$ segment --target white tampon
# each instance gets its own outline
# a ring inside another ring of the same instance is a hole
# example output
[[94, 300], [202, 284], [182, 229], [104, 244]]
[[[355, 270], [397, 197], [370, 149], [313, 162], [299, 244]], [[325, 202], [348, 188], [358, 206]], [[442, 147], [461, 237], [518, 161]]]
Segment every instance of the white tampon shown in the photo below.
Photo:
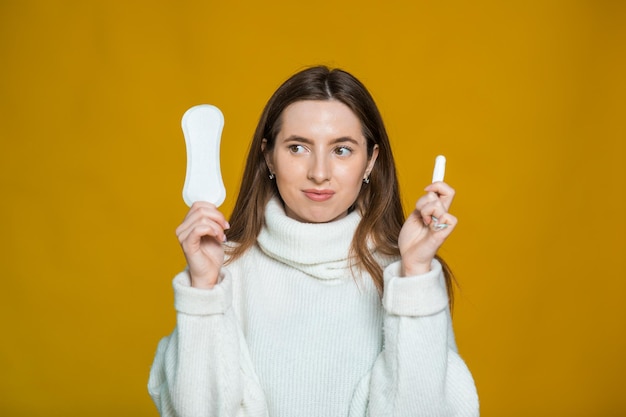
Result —
[[220, 143], [224, 120], [222, 112], [215, 106], [204, 104], [192, 107], [185, 112], [182, 119], [182, 128], [186, 144], [187, 158], [186, 176], [183, 188], [183, 198], [188, 207], [197, 201], [205, 201], [219, 206], [223, 203], [226, 193], [220, 169]]
[[[435, 160], [435, 165], [433, 171], [432, 182], [444, 181], [445, 172], [446, 158], [442, 155], [438, 155]], [[438, 217], [431, 216], [432, 221], [431, 228], [436, 231], [442, 230], [448, 227], [448, 225], [444, 223], [439, 223]]]
[[444, 180], [446, 160], [445, 156], [441, 155], [438, 155], [435, 160], [435, 164], [433, 172], [432, 180], [433, 184], [435, 182], [442, 181]]

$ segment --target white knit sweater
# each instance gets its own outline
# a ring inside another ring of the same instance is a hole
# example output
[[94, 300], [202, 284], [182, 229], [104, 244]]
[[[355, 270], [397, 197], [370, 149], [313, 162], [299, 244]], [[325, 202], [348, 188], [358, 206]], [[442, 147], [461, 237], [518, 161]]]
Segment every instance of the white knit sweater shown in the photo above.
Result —
[[220, 283], [210, 290], [192, 288], [187, 271], [175, 276], [174, 283], [177, 325], [173, 333], [159, 342], [148, 385], [149, 392], [162, 416], [214, 417], [218, 416], [281, 417], [478, 416], [478, 399], [472, 376], [457, 352], [449, 314], [446, 290], [440, 263], [434, 261], [430, 273], [413, 277], [399, 278], [400, 263], [383, 260], [385, 289], [382, 301], [368, 275], [354, 278], [350, 272], [347, 256], [355, 229], [361, 219], [357, 212], [328, 224], [305, 224], [286, 217], [280, 203], [273, 199], [266, 208], [266, 226], [258, 237], [258, 244], [239, 259], [223, 269]]

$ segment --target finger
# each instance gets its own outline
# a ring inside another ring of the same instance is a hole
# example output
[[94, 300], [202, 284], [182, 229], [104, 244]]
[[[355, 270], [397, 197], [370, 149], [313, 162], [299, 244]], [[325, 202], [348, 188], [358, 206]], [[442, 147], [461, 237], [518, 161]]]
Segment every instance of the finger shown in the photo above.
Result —
[[222, 244], [225, 240], [225, 235], [214, 227], [210, 225], [197, 225], [188, 232], [187, 236], [180, 240], [181, 247], [187, 256], [198, 251], [204, 244], [210, 242], [206, 239], [212, 240], [215, 244]]
[[199, 216], [196, 218], [192, 218], [182, 224], [177, 228], [176, 232], [178, 239], [181, 244], [191, 238], [197, 245], [203, 236], [212, 236], [222, 241], [226, 240], [223, 226], [207, 216]]
[[224, 229], [229, 229], [230, 225], [222, 213], [218, 210], [216, 206], [210, 203], [202, 202], [196, 202], [191, 207], [181, 225], [184, 229], [204, 218], [208, 218], [217, 223]]
[[203, 210], [207, 210], [216, 209], [216, 207], [212, 204], [208, 202], [196, 201], [190, 207], [187, 213], [186, 214], [185, 219], [189, 218], [195, 214]]
[[456, 226], [458, 221], [456, 217], [449, 213], [445, 212], [441, 212], [441, 214], [437, 213], [425, 218], [429, 219], [425, 223], [428, 228], [433, 232], [441, 232], [445, 230], [447, 232], [441, 236], [445, 239], [452, 231]]
[[182, 234], [179, 236], [179, 240], [184, 241], [190, 240], [197, 244], [199, 244], [201, 240], [204, 236], [213, 237], [223, 242], [226, 241], [224, 230], [219, 224], [206, 218], [201, 218], [200, 220], [184, 230]]
[[231, 227], [222, 212], [218, 210], [217, 206], [211, 203], [207, 202], [197, 202], [192, 205], [193, 210], [204, 214], [210, 217], [217, 222], [221, 224], [224, 229], [228, 229]]
[[432, 192], [428, 192], [418, 199], [415, 205], [415, 209], [421, 212], [425, 207], [438, 201], [439, 197], [436, 193]]
[[424, 189], [429, 193], [434, 193], [443, 203], [447, 210], [449, 209], [456, 193], [454, 189], [444, 182], [436, 182], [429, 185]]
[[439, 217], [433, 216], [431, 217], [432, 221], [429, 227], [431, 231], [436, 233], [445, 231], [446, 232], [443, 237], [447, 236], [455, 227], [458, 221], [456, 217], [448, 213], [445, 213]]
[[427, 202], [417, 209], [425, 225], [431, 225], [434, 219], [438, 219], [447, 212], [447, 211], [443, 203], [439, 199], [435, 199]]

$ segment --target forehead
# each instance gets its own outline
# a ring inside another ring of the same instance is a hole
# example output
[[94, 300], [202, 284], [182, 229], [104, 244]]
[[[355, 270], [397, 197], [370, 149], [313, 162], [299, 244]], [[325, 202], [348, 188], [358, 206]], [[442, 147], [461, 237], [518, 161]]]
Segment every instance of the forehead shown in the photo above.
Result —
[[348, 106], [341, 102], [336, 100], [307, 100], [295, 102], [289, 105], [283, 112], [281, 119], [281, 128], [279, 133], [279, 137], [284, 137], [296, 135], [313, 139], [326, 137], [335, 138], [343, 136], [349, 136], [355, 138], [362, 137], [362, 128], [360, 120], [356, 115]]

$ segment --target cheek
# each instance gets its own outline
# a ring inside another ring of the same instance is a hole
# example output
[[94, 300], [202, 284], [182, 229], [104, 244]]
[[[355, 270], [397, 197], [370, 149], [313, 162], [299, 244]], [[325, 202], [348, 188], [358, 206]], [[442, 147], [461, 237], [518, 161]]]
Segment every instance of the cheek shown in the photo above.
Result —
[[292, 182], [306, 174], [306, 170], [303, 164], [296, 161], [278, 161], [275, 165], [277, 178], [280, 175], [282, 182], [287, 183]]
[[306, 178], [306, 174], [300, 165], [292, 163], [278, 163], [275, 167], [276, 180], [275, 180], [281, 194], [289, 194], [293, 188], [299, 188], [304, 178]]
[[336, 177], [343, 178], [345, 182], [353, 183], [357, 184], [361, 182], [364, 176], [366, 169], [366, 162], [359, 161], [352, 164], [344, 165], [339, 168], [336, 172]]

